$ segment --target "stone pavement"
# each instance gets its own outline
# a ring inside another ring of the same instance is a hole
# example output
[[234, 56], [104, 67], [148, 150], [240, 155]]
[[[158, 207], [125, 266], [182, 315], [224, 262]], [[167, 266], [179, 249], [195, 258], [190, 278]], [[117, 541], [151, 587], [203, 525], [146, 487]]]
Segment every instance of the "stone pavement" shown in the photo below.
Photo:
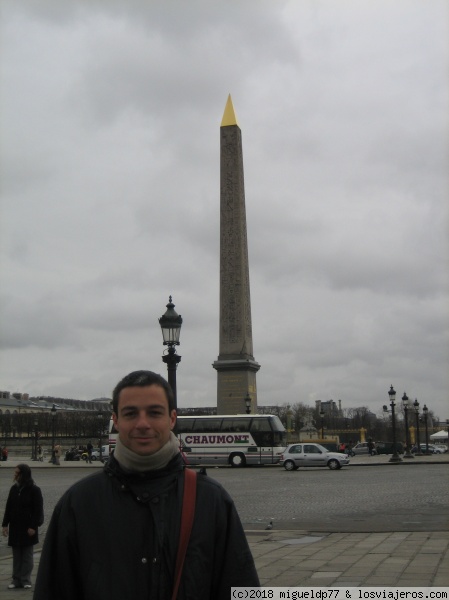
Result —
[[[313, 587], [440, 587], [449, 586], [449, 532], [402, 532], [328, 533], [299, 530], [252, 530], [247, 527], [246, 532], [262, 585], [270, 587], [282, 586]], [[12, 571], [12, 556], [5, 547], [7, 541], [2, 538], [0, 557], [0, 595], [3, 600], [18, 600], [25, 597], [32, 599], [32, 590], [7, 590]], [[356, 457], [351, 460], [351, 466], [384, 465], [396, 466], [388, 462], [389, 456]], [[447, 454], [412, 458], [407, 464], [447, 463], [449, 458]], [[22, 458], [10, 458], [3, 466], [13, 467], [19, 462], [30, 462]], [[40, 557], [40, 544], [35, 551], [34, 579]], [[33, 467], [59, 468], [47, 463], [29, 463]], [[60, 462], [63, 467], [80, 466], [80, 463]], [[97, 468], [102, 465], [93, 463], [85, 468]]]
[[[270, 587], [387, 587], [449, 587], [449, 532], [332, 533], [328, 534], [299, 531], [257, 531], [247, 530], [247, 535], [262, 585]], [[8, 591], [7, 587], [11, 580], [12, 555], [0, 557], [0, 595], [3, 600], [18, 600], [22, 598], [32, 599], [32, 590], [16, 589]], [[40, 557], [40, 546], [36, 546], [34, 580]]]

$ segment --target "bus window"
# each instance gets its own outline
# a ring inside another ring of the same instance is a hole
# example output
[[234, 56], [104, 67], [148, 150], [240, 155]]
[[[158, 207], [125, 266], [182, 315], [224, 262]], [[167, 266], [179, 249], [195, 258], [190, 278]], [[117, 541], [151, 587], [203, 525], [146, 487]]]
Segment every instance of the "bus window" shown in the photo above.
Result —
[[225, 432], [229, 431], [230, 432], [244, 432], [248, 430], [248, 420], [245, 418], [230, 418], [228, 419], [224, 418], [223, 421], [221, 431]]
[[271, 432], [270, 422], [268, 418], [256, 418], [258, 419], [253, 419], [251, 423], [250, 430], [252, 432], [256, 432], [260, 431]]
[[181, 418], [183, 419], [178, 418], [176, 424], [177, 422], [177, 430], [179, 433], [188, 432], [192, 431], [194, 420], [193, 418]]
[[221, 425], [222, 419], [196, 419], [193, 427], [192, 432], [221, 432]]

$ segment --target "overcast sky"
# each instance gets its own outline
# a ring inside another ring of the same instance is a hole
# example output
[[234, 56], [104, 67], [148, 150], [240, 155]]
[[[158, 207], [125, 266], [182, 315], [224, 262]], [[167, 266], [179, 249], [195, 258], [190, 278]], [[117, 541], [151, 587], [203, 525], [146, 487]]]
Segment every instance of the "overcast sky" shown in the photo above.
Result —
[[211, 366], [218, 356], [219, 274], [219, 125], [230, 92], [243, 137], [254, 351], [261, 368], [257, 375], [258, 401], [262, 405], [342, 399], [343, 408], [366, 406], [377, 414], [387, 402], [389, 385], [432, 409], [442, 420], [448, 418], [449, 301], [448, 268], [448, 9], [445, 0], [308, 0], [60, 2], [1, 0], [1, 333], [2, 341], [0, 389], [71, 398], [90, 399], [109, 395], [116, 382], [131, 370], [146, 368], [166, 374], [159, 323], [170, 295], [183, 318], [178, 373], [178, 404], [184, 406], [215, 406], [217, 373]]

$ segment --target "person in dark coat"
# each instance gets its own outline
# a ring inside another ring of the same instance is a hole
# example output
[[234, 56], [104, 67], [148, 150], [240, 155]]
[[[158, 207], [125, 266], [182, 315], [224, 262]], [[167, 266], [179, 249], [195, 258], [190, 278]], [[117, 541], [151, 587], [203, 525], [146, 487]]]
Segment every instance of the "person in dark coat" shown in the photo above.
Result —
[[[34, 592], [34, 600], [122, 600], [127, 597], [136, 600], [170, 600], [173, 592], [186, 467], [179, 449], [179, 442], [172, 432], [176, 419], [172, 390], [164, 378], [150, 371], [138, 371], [128, 375], [118, 383], [113, 393], [113, 420], [119, 435], [114, 454], [102, 470], [76, 483], [65, 493], [56, 506], [46, 535]], [[232, 587], [259, 587], [259, 580], [243, 528], [232, 499], [219, 483], [209, 478], [206, 474], [197, 473], [194, 519], [177, 596], [178, 600], [228, 600]]]
[[25, 464], [18, 464], [14, 472], [14, 484], [10, 490], [2, 523], [2, 530], [3, 536], [8, 537], [8, 545], [12, 547], [13, 555], [13, 570], [12, 581], [8, 588], [31, 588], [31, 574], [34, 566], [33, 555], [33, 546], [38, 543], [38, 528], [43, 522], [43, 500], [40, 488], [34, 484], [29, 466]]

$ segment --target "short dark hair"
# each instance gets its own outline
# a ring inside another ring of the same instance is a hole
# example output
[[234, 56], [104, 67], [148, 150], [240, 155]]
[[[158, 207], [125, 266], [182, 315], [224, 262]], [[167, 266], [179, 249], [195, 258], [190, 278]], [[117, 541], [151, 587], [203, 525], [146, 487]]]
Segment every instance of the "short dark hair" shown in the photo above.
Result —
[[160, 375], [151, 371], [139, 370], [130, 373], [120, 380], [113, 390], [112, 403], [113, 412], [118, 416], [118, 406], [120, 393], [124, 388], [131, 387], [143, 387], [153, 385], [157, 385], [163, 388], [167, 397], [169, 412], [175, 409], [175, 404], [174, 395], [171, 387], [165, 379]]

